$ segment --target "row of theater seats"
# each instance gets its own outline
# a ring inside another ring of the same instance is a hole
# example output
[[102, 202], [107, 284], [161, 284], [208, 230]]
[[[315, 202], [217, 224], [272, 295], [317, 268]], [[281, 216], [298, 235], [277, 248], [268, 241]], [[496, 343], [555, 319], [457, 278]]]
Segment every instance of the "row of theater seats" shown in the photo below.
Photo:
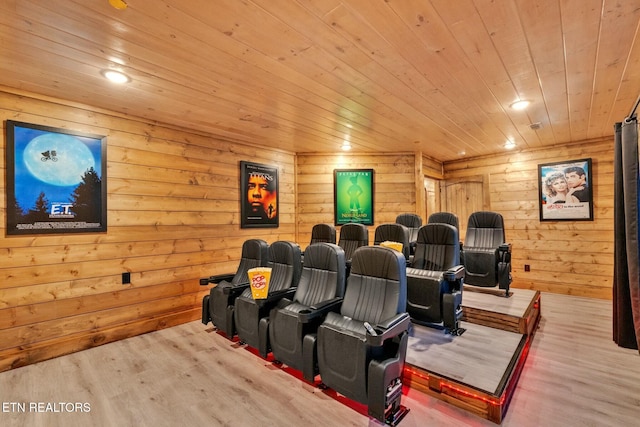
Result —
[[[465, 268], [465, 284], [483, 287], [496, 287], [505, 290], [505, 296], [509, 297], [509, 287], [512, 280], [511, 275], [511, 245], [506, 242], [503, 216], [499, 213], [487, 211], [473, 212], [468, 220], [464, 244], [460, 243], [460, 262]], [[406, 226], [409, 237], [408, 245], [412, 248], [416, 246], [422, 221], [421, 217], [415, 214], [406, 213], [399, 215], [395, 222]], [[459, 228], [458, 219], [455, 214], [447, 212], [439, 212], [429, 215], [428, 224], [440, 223], [452, 225], [457, 231]], [[397, 232], [397, 236], [402, 237], [404, 232]]]
[[[462, 314], [462, 284], [484, 287], [498, 287], [505, 291], [504, 295], [509, 297], [509, 286], [511, 282], [511, 245], [505, 242], [504, 220], [497, 212], [480, 211], [470, 215], [464, 244], [460, 243], [458, 219], [456, 215], [446, 212], [430, 214], [427, 225], [422, 225], [422, 218], [415, 214], [407, 213], [398, 215], [395, 223], [382, 224], [375, 228], [374, 246], [387, 241], [402, 243], [402, 253], [408, 261], [407, 275], [408, 285], [407, 309], [413, 321], [429, 325], [442, 325], [450, 333], [459, 334], [464, 331], [458, 327]], [[344, 224], [340, 231], [339, 245], [346, 249], [347, 263], [352, 252], [358, 247], [368, 245], [368, 228], [361, 224]], [[336, 242], [335, 227], [328, 224], [318, 224], [313, 227], [311, 241]]]
[[[300, 249], [296, 243], [280, 241], [267, 245], [265, 241], [253, 239], [243, 245], [241, 262], [235, 275], [217, 276], [201, 280], [201, 284], [212, 282], [218, 283], [203, 300], [202, 323], [207, 324], [211, 321], [231, 339], [237, 332], [239, 340], [257, 349], [264, 358], [271, 350], [275, 359], [302, 372], [305, 379], [312, 382], [319, 373], [323, 384], [351, 399], [367, 405], [369, 416], [391, 425], [396, 425], [408, 410], [401, 404], [402, 388], [401, 380], [407, 346], [410, 317], [406, 310], [407, 285], [406, 260], [403, 254], [382, 246], [360, 246], [352, 252], [350, 273], [347, 279], [347, 262], [345, 250], [336, 244], [323, 242], [311, 244], [305, 249], [303, 263]], [[268, 266], [273, 269], [267, 299], [253, 300], [248, 282], [247, 270], [256, 266]]]
[[[270, 245], [261, 240], [248, 240], [243, 246], [241, 262], [235, 275], [215, 276], [202, 280], [200, 284], [217, 283], [203, 301], [202, 323], [211, 322], [231, 339], [237, 334], [239, 340], [257, 349], [263, 358], [271, 351], [275, 359], [303, 373], [304, 378], [312, 382], [318, 373], [323, 383], [353, 400], [366, 404], [371, 417], [394, 425], [407, 410], [400, 404], [402, 368], [404, 364], [410, 321], [422, 324], [442, 326], [448, 332], [458, 335], [465, 331], [458, 326], [462, 315], [462, 290], [467, 278], [477, 276], [479, 286], [502, 286], [500, 275], [510, 271], [510, 245], [504, 244], [504, 229], [501, 215], [490, 212], [477, 212], [470, 217], [464, 248], [460, 242], [455, 214], [435, 213], [424, 226], [414, 219], [413, 228], [400, 224], [382, 224], [376, 228], [374, 246], [369, 246], [367, 226], [355, 223], [342, 225], [337, 246], [335, 227], [325, 224], [314, 225], [310, 244], [302, 255], [298, 245], [291, 242], [276, 242]], [[270, 266], [272, 271], [269, 293], [266, 299], [253, 300], [246, 270], [257, 266]], [[388, 240], [403, 243], [402, 252], [397, 252], [378, 245]], [[461, 258], [461, 252], [465, 253], [465, 262]]]

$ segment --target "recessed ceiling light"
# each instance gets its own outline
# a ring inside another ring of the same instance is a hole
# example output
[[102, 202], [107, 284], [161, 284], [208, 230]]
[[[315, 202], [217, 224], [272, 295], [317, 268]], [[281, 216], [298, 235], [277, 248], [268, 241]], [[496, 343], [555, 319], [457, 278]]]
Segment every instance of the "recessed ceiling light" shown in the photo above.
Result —
[[116, 9], [121, 10], [123, 10], [127, 8], [127, 3], [123, 0], [109, 0], [110, 5]]
[[120, 71], [107, 69], [105, 70], [101, 70], [101, 75], [112, 82], [120, 84], [127, 83], [131, 81], [130, 77]]
[[519, 100], [510, 104], [510, 108], [516, 110], [522, 110], [526, 108], [530, 103], [529, 101], [525, 100]]
[[512, 149], [516, 147], [515, 141], [507, 140], [504, 145], [504, 148], [507, 149]]
[[348, 151], [352, 148], [350, 142], [346, 140], [344, 140], [342, 145], [341, 148], [344, 151]]

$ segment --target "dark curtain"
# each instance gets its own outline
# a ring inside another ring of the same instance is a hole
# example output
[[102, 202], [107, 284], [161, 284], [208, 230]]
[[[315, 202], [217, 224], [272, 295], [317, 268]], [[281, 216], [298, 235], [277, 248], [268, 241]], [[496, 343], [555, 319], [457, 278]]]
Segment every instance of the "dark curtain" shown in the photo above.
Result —
[[632, 115], [623, 122], [615, 124], [614, 179], [614, 237], [615, 243], [614, 256], [613, 307], [613, 339], [619, 346], [634, 349], [640, 349], [640, 290], [639, 267], [639, 206], [640, 186], [638, 140], [638, 124], [633, 110]]

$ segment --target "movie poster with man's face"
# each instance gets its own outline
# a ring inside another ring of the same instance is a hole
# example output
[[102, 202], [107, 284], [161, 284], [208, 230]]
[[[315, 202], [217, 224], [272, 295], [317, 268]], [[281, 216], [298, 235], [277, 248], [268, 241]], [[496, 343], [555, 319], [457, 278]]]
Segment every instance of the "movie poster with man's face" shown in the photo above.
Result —
[[540, 221], [575, 220], [593, 220], [593, 213], [591, 171], [591, 158], [575, 160], [538, 165], [539, 173]]
[[241, 228], [249, 228], [254, 227], [258, 228], [273, 227], [279, 227], [278, 171], [276, 167], [243, 161], [239, 163], [241, 164]]

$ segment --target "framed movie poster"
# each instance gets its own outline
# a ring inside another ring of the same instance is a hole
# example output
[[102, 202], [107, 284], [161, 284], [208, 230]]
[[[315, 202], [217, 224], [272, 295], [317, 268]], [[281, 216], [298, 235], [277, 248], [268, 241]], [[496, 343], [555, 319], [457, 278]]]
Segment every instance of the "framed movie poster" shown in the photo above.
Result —
[[7, 120], [6, 131], [7, 235], [101, 232], [107, 231], [106, 150], [106, 137], [50, 127]]
[[374, 225], [374, 169], [336, 169], [334, 172], [334, 203], [335, 225], [340, 225], [353, 222], [369, 225]]
[[278, 171], [276, 167], [243, 161], [240, 161], [241, 228], [266, 228], [271, 227], [275, 228], [279, 226], [279, 216]]
[[591, 158], [582, 159], [563, 161], [538, 165], [539, 193], [539, 208], [541, 221], [582, 220], [593, 220], [592, 170]]

